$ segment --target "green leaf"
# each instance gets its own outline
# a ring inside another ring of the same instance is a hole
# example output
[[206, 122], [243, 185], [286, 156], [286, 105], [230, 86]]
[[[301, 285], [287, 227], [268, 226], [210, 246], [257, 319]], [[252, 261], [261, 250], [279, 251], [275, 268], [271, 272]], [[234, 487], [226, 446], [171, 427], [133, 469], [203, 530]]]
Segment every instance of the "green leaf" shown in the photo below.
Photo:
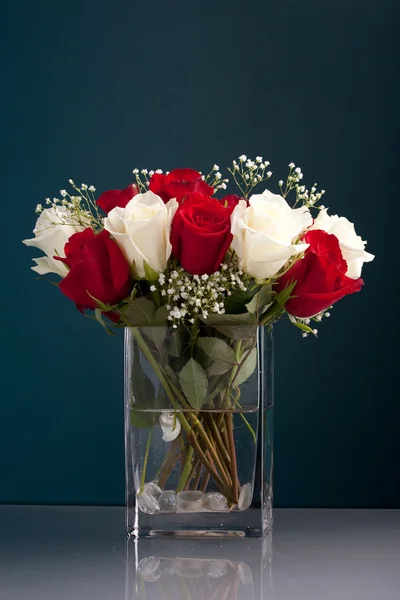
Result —
[[258, 324], [258, 321], [254, 314], [246, 312], [248, 313], [236, 314], [223, 314], [221, 315], [211, 314], [205, 319], [201, 318], [202, 321], [226, 336], [235, 339], [250, 339], [254, 338]]
[[274, 300], [283, 310], [284, 308], [286, 303], [289, 299], [298, 281], [294, 281], [288, 285], [285, 289], [275, 296]]
[[158, 280], [159, 274], [149, 265], [144, 260], [143, 265], [145, 273], [145, 279], [150, 282], [154, 282]]
[[245, 382], [254, 372], [256, 368], [257, 362], [257, 348], [253, 348], [249, 354], [241, 364], [237, 376], [234, 380], [234, 385], [238, 386]]
[[153, 320], [151, 326], [147, 326], [142, 328], [142, 332], [160, 351], [161, 349], [167, 334], [167, 318], [168, 312], [167, 308], [164, 306], [156, 310], [154, 314]]
[[267, 309], [262, 320], [263, 324], [265, 324], [270, 321], [273, 321], [277, 316], [281, 316], [281, 313], [283, 313], [285, 305], [291, 296], [292, 298], [292, 293], [297, 283], [296, 281], [290, 284], [283, 290], [275, 296], [273, 304]]
[[211, 364], [208, 368], [208, 375], [220, 375], [232, 369], [232, 368], [237, 362], [234, 350], [224, 341], [222, 339], [214, 337], [202, 337], [197, 339], [196, 343], [211, 360]]
[[156, 423], [157, 419], [155, 411], [149, 411], [141, 410], [135, 407], [131, 408], [130, 417], [130, 421], [132, 426], [139, 428], [145, 428], [153, 426]]
[[182, 355], [183, 349], [183, 345], [184, 341], [183, 339], [182, 330], [179, 328], [172, 333], [171, 337], [171, 341], [169, 349], [169, 352], [172, 357], [178, 358]]
[[259, 289], [259, 285], [254, 285], [249, 289], [245, 291], [239, 290], [235, 290], [231, 295], [226, 298], [225, 303], [225, 310], [227, 314], [239, 314], [244, 313], [246, 304], [250, 302]]
[[99, 322], [109, 335], [116, 335], [110, 330], [109, 330], [103, 319], [102, 313], [102, 309], [100, 308], [96, 308], [95, 311], [95, 316], [98, 322]]
[[163, 307], [158, 308], [155, 312], [153, 320], [153, 324], [157, 326], [165, 325], [167, 324], [168, 310], [166, 306], [161, 306]]
[[135, 327], [143, 327], [152, 325], [155, 314], [155, 307], [153, 303], [145, 297], [141, 297], [132, 301], [123, 311], [124, 315], [130, 326]]
[[191, 358], [189, 360], [180, 372], [180, 381], [182, 389], [190, 405], [196, 410], [200, 410], [203, 405], [207, 395], [207, 389], [208, 381], [206, 372], [200, 364], [195, 359]]
[[247, 310], [252, 313], [258, 315], [263, 313], [273, 301], [274, 297], [271, 284], [269, 283], [262, 286], [259, 290], [253, 297], [251, 301], [246, 305]]
[[115, 307], [111, 305], [107, 304], [104, 303], [99, 300], [93, 296], [86, 290], [86, 293], [95, 301], [102, 312], [108, 312], [112, 310], [114, 310]]

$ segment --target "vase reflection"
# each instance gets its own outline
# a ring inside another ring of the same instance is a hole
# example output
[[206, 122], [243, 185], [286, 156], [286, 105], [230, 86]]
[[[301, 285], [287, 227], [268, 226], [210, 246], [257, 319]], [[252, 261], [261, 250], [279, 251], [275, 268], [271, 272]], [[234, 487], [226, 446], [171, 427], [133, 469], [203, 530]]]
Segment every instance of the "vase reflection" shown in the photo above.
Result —
[[265, 600], [270, 595], [272, 588], [271, 572], [272, 550], [272, 533], [267, 538], [253, 541], [239, 540], [202, 540], [194, 543], [188, 540], [179, 541], [179, 546], [169, 540], [131, 539], [127, 540], [127, 557], [126, 600]]

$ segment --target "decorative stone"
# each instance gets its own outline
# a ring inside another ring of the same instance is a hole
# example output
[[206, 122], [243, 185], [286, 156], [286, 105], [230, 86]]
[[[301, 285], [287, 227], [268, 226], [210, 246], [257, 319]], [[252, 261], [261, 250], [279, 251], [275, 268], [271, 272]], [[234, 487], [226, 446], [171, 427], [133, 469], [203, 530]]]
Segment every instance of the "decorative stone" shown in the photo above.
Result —
[[154, 482], [150, 482], [145, 484], [144, 489], [145, 492], [152, 496], [157, 500], [162, 493], [163, 490]]
[[202, 506], [207, 509], [213, 511], [222, 511], [227, 509], [227, 500], [223, 494], [216, 492], [209, 492], [202, 497], [201, 502]]
[[158, 498], [158, 502], [160, 510], [166, 512], [176, 512], [177, 508], [178, 501], [176, 493], [173, 491], [167, 491], [162, 492]]
[[138, 505], [140, 510], [145, 513], [152, 514], [159, 511], [160, 509], [159, 503], [157, 499], [161, 495], [162, 491], [157, 485], [152, 482], [145, 484], [143, 492], [140, 496], [139, 494], [137, 498]]
[[175, 559], [164, 558], [163, 560], [162, 558], [158, 569], [161, 574], [164, 575], [174, 575], [176, 572], [176, 564]]
[[141, 560], [139, 564], [137, 569], [137, 573], [144, 579], [142, 580], [149, 582], [156, 581], [162, 576], [158, 569], [160, 565], [160, 559], [156, 557], [149, 557]]
[[192, 558], [188, 559], [178, 558], [176, 565], [176, 573], [178, 577], [187, 578], [200, 578], [202, 575], [201, 569], [202, 563], [202, 559], [198, 559]]
[[197, 491], [185, 491], [177, 493], [178, 505], [178, 510], [186, 512], [196, 511], [202, 508], [201, 501], [203, 496], [203, 492]]
[[250, 568], [246, 563], [242, 562], [241, 561], [237, 567], [237, 572], [240, 580], [242, 584], [246, 586], [252, 583], [252, 573]]
[[208, 560], [202, 569], [202, 572], [206, 577], [214, 579], [222, 577], [226, 574], [227, 568], [227, 561], [212, 560]]
[[245, 510], [249, 508], [251, 504], [252, 500], [253, 492], [252, 484], [251, 483], [247, 483], [242, 486], [239, 497], [238, 508], [241, 510]]

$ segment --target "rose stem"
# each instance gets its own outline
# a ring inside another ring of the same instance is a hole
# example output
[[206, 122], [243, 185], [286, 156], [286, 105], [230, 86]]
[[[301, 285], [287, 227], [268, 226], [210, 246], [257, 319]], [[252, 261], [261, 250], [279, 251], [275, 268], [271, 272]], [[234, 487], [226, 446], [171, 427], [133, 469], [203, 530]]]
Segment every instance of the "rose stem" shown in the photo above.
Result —
[[[173, 407], [177, 410], [181, 407], [175, 398], [174, 393], [179, 399], [184, 408], [189, 406], [185, 399], [172, 382], [167, 379], [162, 372], [155, 358], [148, 347], [142, 335], [137, 327], [132, 327], [131, 331], [143, 353], [151, 365], [158, 377]], [[200, 436], [202, 437], [205, 444], [209, 449], [212, 457], [217, 464], [221, 462], [202, 425], [194, 411], [189, 413], [189, 417], [194, 421], [193, 425], [198, 427]], [[182, 412], [178, 412], [177, 416], [180, 421], [183, 428], [187, 434], [188, 438], [192, 438], [194, 434], [191, 426]]]
[[221, 434], [216, 423], [214, 418], [211, 413], [208, 417], [208, 422], [209, 426], [212, 431], [216, 443], [219, 449], [225, 460], [226, 465], [227, 467], [230, 461], [230, 456], [224, 443], [222, 439]]
[[234, 502], [238, 505], [239, 487], [239, 482], [237, 472], [237, 464], [236, 457], [235, 442], [233, 430], [233, 414], [226, 413], [225, 416], [226, 427], [228, 435], [229, 443], [229, 448], [231, 459], [231, 475], [233, 484], [232, 489]]
[[187, 450], [184, 464], [182, 472], [176, 489], [176, 493], [181, 492], [184, 488], [189, 477], [192, 467], [192, 463], [194, 451], [193, 446], [190, 444]]
[[173, 470], [178, 457], [177, 449], [175, 444], [174, 448], [171, 447], [170, 453], [158, 481], [158, 485], [163, 490]]
[[[190, 412], [189, 415], [194, 422], [194, 425], [198, 425], [199, 433], [209, 450], [210, 454], [212, 458], [220, 469], [222, 478], [221, 479], [204, 454], [194, 433], [192, 428], [183, 414], [180, 411], [177, 415], [188, 437], [188, 441], [200, 452], [201, 460], [205, 464], [206, 468], [211, 467], [211, 473], [219, 486], [224, 489], [226, 484], [229, 489], [231, 483], [225, 473], [217, 453], [213, 445], [210, 441], [201, 423], [194, 412]], [[180, 407], [173, 394], [174, 391], [176, 395], [184, 406], [186, 402], [172, 382], [167, 380], [160, 368], [156, 360], [152, 354], [138, 328], [130, 328], [133, 334], [147, 359], [152, 366], [164, 388], [171, 403], [175, 409]], [[164, 482], [164, 477], [159, 477], [164, 486], [168, 478], [168, 475]]]
[[[207, 440], [205, 446], [208, 450], [210, 457], [215, 464], [216, 467], [220, 473], [222, 481], [229, 487], [230, 483], [229, 473], [225, 470], [217, 451], [207, 435], [200, 421], [196, 418], [196, 424], [201, 432], [203, 439]], [[201, 449], [200, 445], [193, 431], [190, 436], [192, 440], [195, 439], [197, 443], [197, 447]]]
[[190, 487], [190, 484], [195, 474], [197, 469], [200, 462], [199, 459], [195, 459], [192, 465], [192, 467], [184, 487], [183, 490], [184, 491], [188, 491]]
[[232, 597], [228, 595], [231, 589], [232, 585], [232, 584], [228, 579], [228, 582], [225, 578], [220, 584], [215, 591], [210, 600], [229, 600], [227, 599]]
[[200, 489], [204, 494], [206, 492], [207, 488], [210, 478], [211, 477], [209, 472], [207, 471], [205, 471], [201, 484]]
[[[230, 474], [230, 466], [228, 462], [228, 465], [223, 455], [224, 454], [220, 452], [220, 462], [219, 469], [223, 468], [223, 472], [230, 486], [232, 485], [232, 480]], [[216, 440], [214, 439], [212, 435], [212, 431], [210, 431], [212, 441], [214, 445], [214, 447], [217, 453], [218, 453], [218, 449], [221, 451], [221, 448], [218, 448], [217, 446]], [[222, 447], [225, 451], [227, 449], [225, 448], [222, 443]], [[230, 457], [228, 453], [228, 460], [230, 463]]]
[[217, 484], [227, 497], [229, 497], [230, 484], [222, 480], [218, 474], [216, 470], [201, 448], [198, 441], [196, 437], [192, 433], [191, 437], [191, 441], [198, 456], [203, 464], [210, 474], [214, 479]]
[[150, 448], [153, 434], [153, 426], [149, 431], [147, 441], [145, 454], [143, 467], [141, 481], [140, 489], [138, 495], [139, 496], [143, 494], [146, 476], [147, 466], [149, 455]]
[[[224, 440], [223, 439], [226, 448], [229, 448], [229, 441], [228, 434], [227, 430], [225, 426], [225, 421], [222, 421], [224, 422], [220, 424], [222, 429], [222, 433]], [[224, 415], [222, 415], [223, 420], [224, 419]]]
[[203, 470], [203, 466], [201, 464], [199, 459], [198, 461], [197, 467], [196, 469], [197, 473], [195, 478], [191, 487], [192, 491], [197, 491], [198, 486], [202, 475]]
[[165, 456], [161, 465], [154, 479], [154, 483], [158, 483], [159, 478], [168, 460], [169, 455], [172, 447], [171, 446], [168, 452]]
[[240, 418], [242, 419], [249, 430], [254, 440], [255, 445], [257, 442], [257, 438], [255, 433], [249, 422], [246, 418], [243, 413], [239, 413]]
[[232, 600], [238, 600], [238, 589], [240, 581], [238, 575], [237, 571], [236, 571], [233, 585], [234, 587], [233, 593]]

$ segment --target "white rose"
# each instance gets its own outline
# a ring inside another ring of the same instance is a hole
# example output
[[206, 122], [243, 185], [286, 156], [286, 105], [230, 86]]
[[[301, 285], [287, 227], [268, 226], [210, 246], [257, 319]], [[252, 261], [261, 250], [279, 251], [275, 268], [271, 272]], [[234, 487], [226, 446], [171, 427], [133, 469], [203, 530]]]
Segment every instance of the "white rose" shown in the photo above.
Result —
[[162, 431], [162, 436], [164, 441], [168, 443], [176, 439], [180, 433], [181, 429], [181, 423], [176, 417], [173, 412], [168, 412], [162, 414], [159, 419], [159, 421]]
[[245, 272], [258, 279], [266, 279], [275, 275], [291, 257], [305, 251], [309, 244], [295, 243], [301, 233], [312, 224], [312, 218], [308, 209], [304, 207], [292, 209], [283, 197], [267, 190], [263, 193], [251, 196], [248, 207], [245, 201], [240, 201], [233, 212], [231, 229], [233, 236], [232, 247], [239, 257], [239, 267]]
[[362, 267], [364, 262], [371, 262], [375, 256], [365, 251], [366, 242], [359, 236], [355, 232], [354, 224], [347, 220], [347, 218], [336, 215], [329, 216], [327, 209], [322, 209], [315, 220], [311, 229], [319, 229], [334, 235], [338, 238], [340, 247], [344, 258], [346, 260], [348, 267], [346, 275], [353, 279], [358, 279], [361, 275]]
[[171, 199], [166, 205], [162, 199], [149, 190], [145, 193], [135, 195], [124, 208], [117, 207], [110, 211], [104, 222], [105, 229], [109, 231], [116, 241], [127, 260], [133, 267], [137, 276], [144, 277], [144, 261], [153, 269], [159, 273], [164, 271], [172, 249], [170, 242], [170, 230], [173, 217], [178, 207], [177, 200]]
[[33, 259], [37, 265], [31, 268], [41, 275], [54, 272], [62, 277], [66, 276], [68, 272], [67, 267], [60, 261], [54, 259], [55, 256], [65, 257], [64, 251], [64, 247], [70, 236], [79, 231], [83, 231], [83, 227], [76, 225], [70, 212], [67, 208], [60, 206], [44, 209], [37, 220], [34, 231], [35, 238], [23, 240], [24, 245], [36, 247], [43, 251], [47, 256]]

